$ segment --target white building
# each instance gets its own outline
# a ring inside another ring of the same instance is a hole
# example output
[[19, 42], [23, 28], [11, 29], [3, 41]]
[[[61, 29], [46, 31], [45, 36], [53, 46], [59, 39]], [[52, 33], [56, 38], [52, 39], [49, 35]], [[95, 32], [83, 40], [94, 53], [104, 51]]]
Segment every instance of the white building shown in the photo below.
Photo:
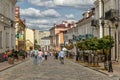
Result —
[[38, 41], [37, 42], [37, 45], [40, 45], [40, 40], [39, 42], [40, 38], [40, 35], [39, 30], [35, 30], [34, 35], [34, 40]]
[[42, 50], [49, 50], [50, 48], [50, 40], [49, 35], [50, 37], [50, 31], [39, 31], [39, 42]]
[[50, 49], [50, 37], [49, 36], [47, 37], [41, 38], [41, 49], [45, 51], [45, 50], [49, 51]]
[[[114, 60], [118, 61], [120, 57], [120, 50], [119, 52], [120, 46], [119, 48], [120, 42], [120, 36], [119, 32], [120, 34], [120, 29], [119, 24], [120, 26], [118, 19], [119, 21], [120, 12], [119, 14], [120, 8], [120, 0], [96, 0], [94, 4], [95, 4], [95, 17], [98, 21], [99, 19], [99, 27], [100, 25], [99, 29], [100, 28], [99, 32], [100, 34], [100, 38], [106, 35], [110, 35], [114, 37], [115, 41], [115, 44], [113, 48], [112, 49], [112, 60]], [[100, 24], [103, 22], [104, 22], [104, 25]]]
[[15, 11], [15, 8], [16, 0], [0, 0], [0, 53], [2, 53], [7, 50], [10, 49], [11, 50], [15, 48], [15, 25], [14, 27], [15, 13], [14, 15]]

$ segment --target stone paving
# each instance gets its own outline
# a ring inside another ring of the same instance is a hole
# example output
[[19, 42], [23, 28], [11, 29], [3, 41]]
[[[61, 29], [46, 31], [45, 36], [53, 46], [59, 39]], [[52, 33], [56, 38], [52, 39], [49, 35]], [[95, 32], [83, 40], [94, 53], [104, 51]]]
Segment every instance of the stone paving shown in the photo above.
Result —
[[101, 73], [98, 72], [82, 66], [78, 64], [68, 60], [65, 60], [65, 64], [60, 64], [59, 60], [54, 60], [53, 57], [49, 57], [48, 60], [43, 62], [43, 64], [35, 65], [33, 63], [33, 59], [31, 59], [27, 61], [10, 68], [1, 72], [0, 73], [0, 80], [119, 80], [119, 79], [112, 77], [110, 77]]

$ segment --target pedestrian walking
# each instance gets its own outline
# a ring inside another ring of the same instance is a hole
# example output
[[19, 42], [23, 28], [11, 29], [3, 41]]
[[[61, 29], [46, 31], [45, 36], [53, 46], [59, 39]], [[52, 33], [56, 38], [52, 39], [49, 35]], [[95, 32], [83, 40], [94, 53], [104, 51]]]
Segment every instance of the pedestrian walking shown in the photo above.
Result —
[[32, 57], [33, 57], [34, 53], [33, 55], [33, 50], [30, 50], [29, 52], [29, 56]]
[[64, 60], [65, 52], [64, 51], [60, 51], [59, 54], [59, 56], [61, 64], [64, 64]]
[[7, 62], [8, 58], [7, 51], [6, 50], [3, 56], [5, 62], [6, 60]]
[[14, 59], [18, 60], [18, 52], [19, 51], [15, 50], [13, 56], [14, 54]]
[[79, 59], [79, 51], [77, 51], [76, 54], [76, 61], [80, 60]]
[[33, 52], [34, 56], [34, 60], [33, 63], [36, 64], [37, 64], [37, 63], [38, 51], [36, 47], [35, 50]]
[[40, 65], [43, 61], [43, 51], [42, 53], [41, 48], [38, 52], [38, 62]]
[[46, 51], [44, 52], [45, 56], [45, 60], [47, 60], [48, 52]]
[[58, 59], [58, 52], [56, 50], [54, 55], [55, 59]]

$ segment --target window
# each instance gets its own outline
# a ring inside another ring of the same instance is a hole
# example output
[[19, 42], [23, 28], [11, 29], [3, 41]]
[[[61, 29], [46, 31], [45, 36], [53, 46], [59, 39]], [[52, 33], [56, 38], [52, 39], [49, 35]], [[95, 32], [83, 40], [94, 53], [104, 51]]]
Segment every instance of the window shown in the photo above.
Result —
[[6, 48], [9, 48], [9, 33], [6, 33]]
[[0, 0], [0, 13], [2, 13], [2, 1]]
[[0, 48], [2, 48], [2, 31], [0, 31]]

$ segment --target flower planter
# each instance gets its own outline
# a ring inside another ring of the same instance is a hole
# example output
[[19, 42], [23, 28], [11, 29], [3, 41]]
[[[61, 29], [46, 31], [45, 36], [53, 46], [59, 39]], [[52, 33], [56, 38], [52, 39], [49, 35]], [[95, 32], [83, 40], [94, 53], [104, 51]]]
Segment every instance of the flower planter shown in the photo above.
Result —
[[18, 59], [22, 61], [23, 60], [23, 56], [18, 56]]
[[14, 64], [14, 58], [10, 57], [8, 57], [8, 63], [10, 64]]

